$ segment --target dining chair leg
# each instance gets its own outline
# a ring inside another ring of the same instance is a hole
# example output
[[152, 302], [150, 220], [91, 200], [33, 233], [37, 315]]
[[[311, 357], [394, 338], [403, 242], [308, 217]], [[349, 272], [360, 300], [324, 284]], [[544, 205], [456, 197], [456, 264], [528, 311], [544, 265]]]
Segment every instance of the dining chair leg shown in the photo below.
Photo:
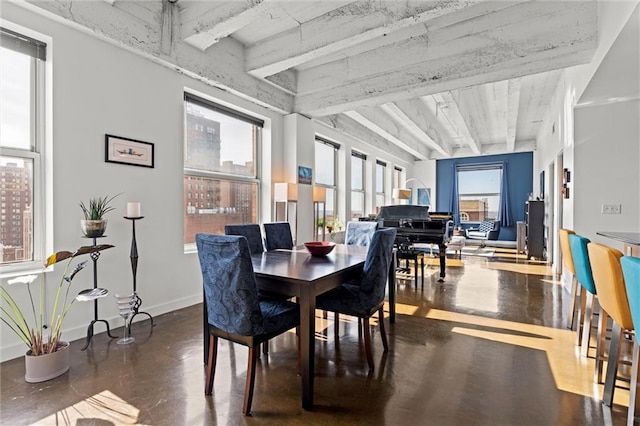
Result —
[[618, 367], [618, 361], [620, 349], [622, 332], [621, 326], [616, 322], [614, 321], [613, 326], [606, 373], [603, 395], [602, 400], [605, 405], [610, 407], [612, 405], [615, 388], [615, 385]]
[[381, 338], [383, 345], [384, 349], [384, 353], [388, 351], [388, 343], [384, 322], [384, 311], [382, 306], [378, 311], [379, 315], [379, 325]]
[[247, 372], [247, 376], [245, 386], [245, 391], [243, 407], [243, 413], [246, 417], [250, 413], [255, 382], [255, 373], [258, 351], [259, 353], [259, 345], [249, 347], [249, 351]]
[[262, 343], [262, 353], [266, 355], [269, 351], [269, 342], [268, 340]]
[[218, 337], [211, 335], [209, 337], [209, 347], [207, 365], [206, 379], [205, 386], [205, 395], [211, 395], [212, 391], [215, 373], [217, 358]]
[[579, 304], [577, 322], [576, 345], [580, 346], [582, 342], [582, 336], [584, 332], [584, 326], [583, 328], [584, 323], [586, 306], [586, 293], [589, 293], [583, 288], [580, 289]]
[[595, 377], [594, 379], [597, 384], [603, 383], [603, 372], [605, 355], [604, 352], [606, 345], [606, 335], [607, 331], [608, 315], [601, 306], [598, 305], [599, 313], [597, 335], [596, 349], [595, 366]]
[[372, 352], [371, 337], [370, 329], [369, 318], [363, 318], [364, 333], [364, 337], [365, 349], [366, 356], [370, 371], [374, 371], [374, 365]]
[[636, 407], [640, 406], [640, 392], [638, 392], [638, 373], [640, 353], [640, 347], [636, 336], [634, 333], [633, 340], [633, 347], [632, 370], [630, 387], [629, 403], [627, 421], [627, 426], [633, 426], [634, 424]]
[[579, 285], [575, 276], [572, 276], [571, 296], [568, 315], [568, 328], [572, 330], [574, 329], [575, 323], [576, 314], [575, 310], [576, 306], [576, 301], [578, 294], [578, 289]]
[[582, 330], [581, 356], [587, 358], [590, 345], [592, 315], [593, 317], [593, 301], [594, 299], [593, 294], [585, 290], [584, 293], [586, 293], [586, 307], [585, 309]]

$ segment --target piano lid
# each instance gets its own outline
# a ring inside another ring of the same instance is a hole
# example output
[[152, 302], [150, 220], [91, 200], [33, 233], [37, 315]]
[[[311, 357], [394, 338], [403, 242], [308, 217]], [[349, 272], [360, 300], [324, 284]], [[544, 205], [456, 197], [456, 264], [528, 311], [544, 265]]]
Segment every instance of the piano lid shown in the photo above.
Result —
[[430, 217], [428, 212], [429, 206], [415, 205], [389, 205], [387, 206], [382, 206], [378, 215], [378, 220], [384, 219], [385, 220], [412, 219], [430, 220]]

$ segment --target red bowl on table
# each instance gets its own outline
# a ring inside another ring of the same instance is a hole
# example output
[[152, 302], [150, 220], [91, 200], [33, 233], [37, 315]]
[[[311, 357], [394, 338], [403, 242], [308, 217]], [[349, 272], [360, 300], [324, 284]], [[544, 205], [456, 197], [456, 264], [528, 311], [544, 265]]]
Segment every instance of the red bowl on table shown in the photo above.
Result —
[[317, 257], [325, 256], [333, 250], [335, 246], [335, 242], [319, 241], [315, 241], [311, 242], [305, 242], [304, 244], [307, 249], [312, 256], [319, 256]]

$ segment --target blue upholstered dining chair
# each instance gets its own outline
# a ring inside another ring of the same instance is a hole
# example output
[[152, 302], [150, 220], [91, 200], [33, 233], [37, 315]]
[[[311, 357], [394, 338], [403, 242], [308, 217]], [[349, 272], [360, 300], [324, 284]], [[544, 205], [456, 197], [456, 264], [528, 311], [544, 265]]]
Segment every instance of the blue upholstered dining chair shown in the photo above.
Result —
[[[640, 331], [640, 257], [623, 256], [620, 260], [624, 278], [630, 310], [635, 329]], [[640, 406], [640, 394], [638, 391], [638, 368], [640, 360], [640, 348], [637, 334], [634, 333], [633, 339], [634, 343], [632, 362], [633, 367], [631, 378], [627, 425], [634, 425], [635, 414], [636, 408]]]
[[369, 318], [378, 312], [379, 318], [380, 333], [385, 352], [389, 349], [386, 334], [384, 327], [384, 306], [385, 290], [392, 257], [393, 246], [396, 233], [396, 228], [388, 228], [375, 231], [368, 250], [362, 274], [359, 280], [346, 283], [332, 290], [317, 297], [316, 302], [316, 308], [357, 317], [363, 320], [364, 329], [365, 351], [370, 370], [374, 370], [374, 365], [371, 344], [371, 336]]
[[263, 240], [259, 224], [234, 224], [232, 225], [225, 225], [225, 235], [239, 235], [243, 236], [247, 239], [249, 246], [250, 254], [262, 253], [264, 251]]
[[350, 221], [346, 223], [345, 238], [345, 244], [349, 245], [368, 246], [370, 243], [377, 226], [377, 221]]
[[[605, 405], [612, 406], [618, 369], [620, 349], [623, 333], [632, 333], [634, 329], [620, 259], [623, 255], [619, 250], [600, 244], [592, 242], [587, 245], [594, 281], [597, 291], [599, 304], [613, 321], [606, 373], [602, 400]], [[599, 328], [604, 331], [606, 315], [601, 315]], [[631, 368], [637, 368], [637, 364]]]
[[[580, 305], [578, 323], [578, 344], [581, 345], [581, 355], [587, 358], [591, 333], [593, 316], [597, 307], [596, 300], [597, 294], [590, 262], [588, 250], [589, 239], [571, 232], [567, 237], [569, 245], [573, 271], [576, 280], [582, 288], [580, 292]], [[602, 382], [602, 375], [603, 359], [602, 354], [604, 343], [604, 330], [598, 329], [597, 337], [595, 378], [597, 383]], [[606, 315], [606, 312], [600, 312], [600, 315]]]
[[266, 250], [270, 251], [278, 249], [293, 249], [293, 241], [290, 224], [287, 222], [275, 222], [273, 223], [265, 223], [264, 226], [266, 246]]
[[249, 347], [249, 352], [243, 411], [246, 416], [250, 413], [255, 380], [255, 369], [260, 344], [299, 325], [300, 320], [299, 305], [285, 300], [259, 298], [247, 240], [241, 236], [232, 236], [197, 234], [196, 241], [203, 279], [208, 321], [209, 347], [205, 388], [205, 394], [209, 396], [212, 392], [216, 364], [218, 337]]

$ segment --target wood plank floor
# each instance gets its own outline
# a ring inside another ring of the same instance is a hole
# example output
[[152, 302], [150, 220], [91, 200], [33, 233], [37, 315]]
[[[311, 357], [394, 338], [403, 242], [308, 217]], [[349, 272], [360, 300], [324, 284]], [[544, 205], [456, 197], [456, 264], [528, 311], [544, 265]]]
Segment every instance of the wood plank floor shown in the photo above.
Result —
[[566, 328], [568, 297], [545, 263], [528, 263], [512, 250], [497, 248], [493, 257], [463, 256], [461, 260], [449, 259], [446, 282], [438, 284], [437, 259], [427, 259], [424, 288], [415, 289], [412, 280], [398, 280], [398, 321], [387, 328], [391, 350], [384, 355], [376, 326], [373, 339], [375, 372], [369, 373], [356, 320], [341, 316], [339, 340], [334, 337], [332, 321], [317, 317], [315, 410], [308, 412], [301, 409], [301, 380], [296, 374], [295, 334], [288, 333], [271, 341], [270, 354], [259, 359], [252, 417], [241, 416], [247, 356], [246, 348], [221, 342], [213, 397], [203, 396], [205, 370], [202, 361], [201, 304], [157, 317], [152, 331], [147, 322], [133, 324], [134, 345], [120, 346], [103, 333], [95, 336], [89, 350], [82, 352], [83, 340], [71, 343], [72, 369], [59, 378], [35, 385], [24, 382], [23, 358], [0, 364], [0, 425], [56, 424], [109, 425], [139, 424], [150, 425], [305, 424], [434, 425], [625, 425], [628, 391], [617, 388], [614, 408], [603, 407], [599, 399], [603, 387], [593, 384], [593, 359], [580, 358], [574, 344], [575, 334]]

